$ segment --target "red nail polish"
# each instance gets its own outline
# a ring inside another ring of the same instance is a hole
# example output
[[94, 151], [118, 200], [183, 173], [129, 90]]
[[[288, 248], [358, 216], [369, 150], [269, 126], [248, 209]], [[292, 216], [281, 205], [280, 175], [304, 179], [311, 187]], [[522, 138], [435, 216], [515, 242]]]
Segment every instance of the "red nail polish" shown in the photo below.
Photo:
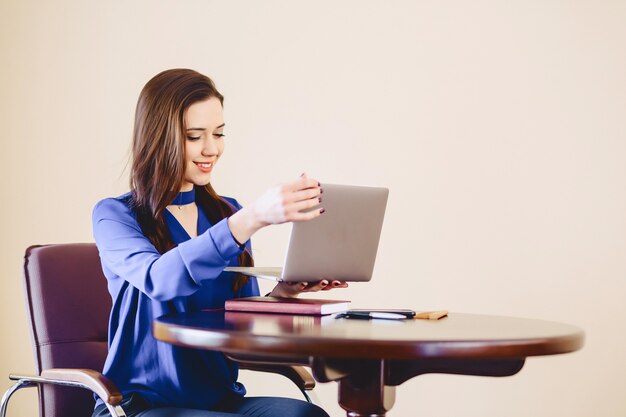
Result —
[[322, 214], [326, 211], [323, 207], [321, 210], [320, 208], [320, 214]]

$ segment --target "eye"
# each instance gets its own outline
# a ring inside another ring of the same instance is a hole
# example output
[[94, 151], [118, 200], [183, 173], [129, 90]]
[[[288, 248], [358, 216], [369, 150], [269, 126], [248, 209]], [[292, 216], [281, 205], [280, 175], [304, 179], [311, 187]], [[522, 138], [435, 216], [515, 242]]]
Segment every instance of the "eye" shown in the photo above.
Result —
[[226, 135], [222, 133], [216, 133], [212, 136], [214, 136], [218, 138], [222, 138]]
[[201, 136], [193, 137], [195, 136], [187, 136], [187, 139], [191, 141], [195, 141], [199, 140]]

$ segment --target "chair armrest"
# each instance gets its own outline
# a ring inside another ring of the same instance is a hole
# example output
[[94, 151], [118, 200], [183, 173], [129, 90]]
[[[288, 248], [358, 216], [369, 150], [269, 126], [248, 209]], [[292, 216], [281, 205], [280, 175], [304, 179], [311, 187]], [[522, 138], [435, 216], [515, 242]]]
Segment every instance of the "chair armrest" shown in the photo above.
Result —
[[122, 399], [122, 395], [113, 383], [99, 372], [88, 369], [60, 368], [44, 369], [39, 376], [30, 376], [10, 375], [10, 379], [15, 380], [23, 380], [38, 383], [47, 383], [51, 384], [75, 386], [89, 389], [96, 394], [105, 402], [113, 406], [121, 404]]
[[308, 372], [304, 366], [286, 365], [277, 363], [253, 360], [246, 360], [239, 358], [236, 356], [226, 355], [232, 360], [239, 364], [240, 369], [280, 374], [291, 380], [301, 391], [315, 389], [316, 383], [309, 371]]

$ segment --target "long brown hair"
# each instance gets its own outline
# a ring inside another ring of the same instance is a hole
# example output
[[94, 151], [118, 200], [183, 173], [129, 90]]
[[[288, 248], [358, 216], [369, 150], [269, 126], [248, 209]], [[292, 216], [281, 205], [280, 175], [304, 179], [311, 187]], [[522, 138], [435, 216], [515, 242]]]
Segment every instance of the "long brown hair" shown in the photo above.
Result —
[[[166, 206], [170, 204], [179, 192], [185, 174], [185, 144], [186, 136], [184, 122], [185, 112], [192, 104], [212, 98], [218, 98], [223, 106], [224, 99], [210, 78], [190, 69], [174, 69], [160, 72], [146, 84], [140, 94], [136, 108], [132, 147], [132, 160], [130, 182], [133, 208], [143, 232], [159, 252], [163, 253], [175, 247], [163, 216]], [[196, 203], [206, 214], [211, 223], [214, 224], [233, 214], [234, 208], [216, 193], [209, 183], [205, 186], [196, 186]], [[233, 292], [237, 292], [249, 281], [246, 276], [237, 274], [233, 284]], [[253, 266], [253, 260], [247, 249], [239, 257], [240, 266]]]

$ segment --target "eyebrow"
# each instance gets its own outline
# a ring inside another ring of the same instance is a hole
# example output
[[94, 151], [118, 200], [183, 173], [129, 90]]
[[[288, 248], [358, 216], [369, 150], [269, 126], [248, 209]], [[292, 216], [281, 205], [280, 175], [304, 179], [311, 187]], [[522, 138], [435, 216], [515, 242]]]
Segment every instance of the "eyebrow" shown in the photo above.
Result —
[[[189, 128], [185, 130], [188, 131], [206, 131], [206, 128]], [[222, 124], [216, 127], [215, 129], [217, 129], [221, 128], [225, 126], [225, 123], [222, 123]]]

